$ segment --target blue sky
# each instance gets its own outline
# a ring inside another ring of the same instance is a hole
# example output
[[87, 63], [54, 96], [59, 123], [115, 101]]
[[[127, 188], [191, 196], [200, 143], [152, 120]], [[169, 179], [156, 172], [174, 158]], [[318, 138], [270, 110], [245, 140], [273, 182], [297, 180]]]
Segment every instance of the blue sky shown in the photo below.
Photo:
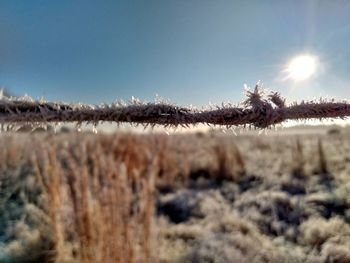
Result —
[[[209, 101], [216, 103], [227, 101], [237, 102], [242, 99], [243, 84], [254, 85], [259, 79], [264, 83], [264, 87], [282, 92], [292, 99], [310, 98], [327, 95], [342, 98], [350, 98], [350, 1], [279, 1], [210, 1], [175, 0], [143, 1], [64, 1], [34, 1], [0, 0], [0, 85], [17, 95], [27, 94], [36, 98], [43, 96], [48, 100], [92, 103], [111, 102], [117, 99], [129, 99], [133, 96], [149, 101], [157, 94], [181, 105], [207, 105]], [[319, 60], [316, 74], [306, 81], [283, 80], [282, 70], [292, 57], [306, 53], [317, 56]]]

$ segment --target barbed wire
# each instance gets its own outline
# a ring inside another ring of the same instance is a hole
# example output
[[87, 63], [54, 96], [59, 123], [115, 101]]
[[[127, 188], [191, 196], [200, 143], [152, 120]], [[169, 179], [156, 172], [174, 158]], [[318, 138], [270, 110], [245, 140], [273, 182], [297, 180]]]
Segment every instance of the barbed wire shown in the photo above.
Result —
[[191, 125], [201, 124], [232, 126], [247, 125], [263, 129], [283, 122], [287, 120], [322, 119], [329, 118], [345, 118], [350, 116], [350, 104], [346, 101], [324, 100], [295, 103], [290, 105], [286, 105], [285, 100], [279, 93], [273, 92], [266, 96], [261, 88], [257, 85], [253, 91], [247, 91], [247, 99], [238, 105], [234, 106], [230, 104], [218, 106], [214, 109], [197, 109], [182, 107], [162, 102], [146, 103], [133, 99], [129, 104], [121, 102], [117, 102], [107, 105], [95, 106], [83, 104], [71, 104], [50, 102], [46, 102], [42, 100], [33, 100], [28, 97], [20, 98], [9, 98], [3, 96], [0, 100], [0, 124], [42, 123], [45, 124], [53, 122], [64, 122], [91, 123], [96, 125], [100, 122], [106, 122], [127, 123], [147, 125], [162, 125], [166, 127], [181, 126], [187, 127]]

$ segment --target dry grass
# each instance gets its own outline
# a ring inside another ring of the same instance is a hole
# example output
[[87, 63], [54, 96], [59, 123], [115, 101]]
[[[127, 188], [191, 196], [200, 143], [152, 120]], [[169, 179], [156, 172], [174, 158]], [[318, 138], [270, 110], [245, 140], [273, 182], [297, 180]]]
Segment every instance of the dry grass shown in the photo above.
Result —
[[349, 138], [342, 134], [319, 136], [245, 136], [235, 137], [218, 134], [194, 134], [169, 136], [120, 134], [102, 135], [67, 133], [61, 134], [3, 135], [0, 139], [4, 149], [0, 154], [0, 262], [60, 262], [64, 263], [85, 262], [227, 262], [234, 259], [240, 262], [348, 262], [350, 207], [349, 162], [347, 154], [350, 149]]
[[292, 170], [293, 175], [297, 177], [301, 177], [305, 176], [305, 160], [303, 154], [303, 150], [302, 145], [300, 141], [301, 140], [297, 138], [296, 141], [295, 148], [292, 153], [293, 159], [293, 172]]
[[[40, 230], [31, 224], [27, 225], [20, 221], [15, 227], [13, 235], [22, 242], [15, 241], [8, 243], [5, 251], [14, 262], [28, 262], [19, 255], [26, 256], [28, 249], [32, 249], [35, 244], [46, 244], [39, 242], [40, 235], [44, 235], [50, 239], [50, 253], [46, 253], [45, 261], [64, 262], [152, 262], [153, 256], [151, 252], [152, 236], [152, 221], [154, 205], [154, 177], [157, 172], [155, 161], [146, 142], [134, 136], [101, 136], [97, 141], [91, 136], [73, 135], [72, 140], [68, 142], [59, 138], [50, 138], [45, 142], [36, 141], [37, 145], [33, 151], [29, 153], [31, 144], [27, 142], [24, 155], [30, 174], [20, 174], [27, 180], [36, 180], [36, 184], [42, 192], [40, 196], [44, 204], [43, 211], [47, 211], [46, 219], [48, 230]], [[15, 166], [12, 162], [21, 167], [17, 159], [23, 148], [16, 144], [17, 149], [12, 147], [8, 148], [6, 164]], [[27, 237], [22, 235], [28, 231]], [[37, 248], [36, 251], [45, 251]], [[27, 161], [31, 156], [31, 162]], [[18, 178], [12, 180], [21, 180]]]

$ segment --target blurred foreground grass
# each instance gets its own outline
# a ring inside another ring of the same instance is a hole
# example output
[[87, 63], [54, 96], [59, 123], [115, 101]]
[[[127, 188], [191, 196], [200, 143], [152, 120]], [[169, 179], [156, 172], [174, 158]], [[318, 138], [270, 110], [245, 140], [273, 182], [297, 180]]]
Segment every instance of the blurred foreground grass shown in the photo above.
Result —
[[209, 133], [162, 135], [158, 134], [140, 135], [121, 133], [111, 135], [80, 133], [5, 134], [0, 137], [2, 148], [0, 155], [0, 262], [214, 262], [350, 262], [350, 138], [344, 130], [333, 130], [327, 134], [284, 135], [274, 134], [268, 136], [246, 135], [237, 136]]

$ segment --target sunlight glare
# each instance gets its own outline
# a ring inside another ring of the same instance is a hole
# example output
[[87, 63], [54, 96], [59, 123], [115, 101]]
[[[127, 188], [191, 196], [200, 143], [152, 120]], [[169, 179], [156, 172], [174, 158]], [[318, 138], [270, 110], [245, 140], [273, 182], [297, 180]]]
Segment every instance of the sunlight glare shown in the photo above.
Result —
[[293, 58], [288, 64], [285, 70], [288, 74], [287, 78], [292, 79], [296, 81], [300, 81], [308, 79], [316, 73], [317, 68], [318, 64], [318, 60], [317, 57], [309, 55], [300, 55], [298, 56]]

